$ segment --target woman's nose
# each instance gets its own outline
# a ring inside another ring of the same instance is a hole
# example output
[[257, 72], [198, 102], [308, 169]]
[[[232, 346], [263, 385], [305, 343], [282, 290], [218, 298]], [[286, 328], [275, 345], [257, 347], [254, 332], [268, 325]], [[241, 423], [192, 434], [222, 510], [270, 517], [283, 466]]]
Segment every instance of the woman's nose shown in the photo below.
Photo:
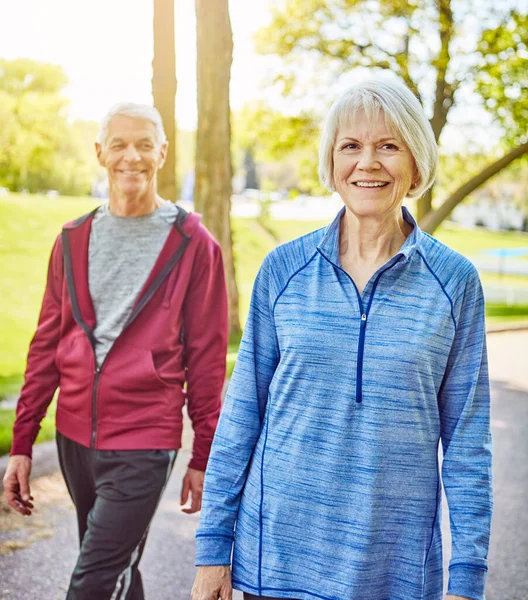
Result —
[[366, 171], [375, 170], [380, 168], [380, 164], [375, 152], [373, 149], [364, 148], [360, 155], [358, 163], [358, 168]]

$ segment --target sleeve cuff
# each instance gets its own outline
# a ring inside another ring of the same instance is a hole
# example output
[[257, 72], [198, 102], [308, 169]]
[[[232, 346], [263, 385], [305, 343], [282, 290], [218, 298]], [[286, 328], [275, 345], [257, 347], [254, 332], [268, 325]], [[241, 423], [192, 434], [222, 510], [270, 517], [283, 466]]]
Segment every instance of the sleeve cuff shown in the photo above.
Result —
[[485, 586], [487, 574], [487, 568], [465, 564], [454, 564], [449, 567], [449, 575], [448, 594], [456, 595], [473, 600], [485, 600]]
[[32, 446], [31, 442], [25, 439], [21, 439], [15, 436], [12, 442], [12, 446], [10, 451], [10, 455], [25, 455], [32, 459]]
[[196, 566], [230, 565], [233, 542], [233, 536], [225, 535], [202, 533], [198, 532], [196, 535]]
[[205, 472], [208, 460], [208, 458], [203, 459], [192, 457], [191, 461], [189, 462], [188, 467], [189, 468], [196, 470]]

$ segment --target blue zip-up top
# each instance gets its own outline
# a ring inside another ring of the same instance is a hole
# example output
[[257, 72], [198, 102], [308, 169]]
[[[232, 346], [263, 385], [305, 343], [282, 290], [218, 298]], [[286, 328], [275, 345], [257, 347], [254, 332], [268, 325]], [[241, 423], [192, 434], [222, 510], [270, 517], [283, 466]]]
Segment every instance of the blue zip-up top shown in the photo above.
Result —
[[421, 231], [405, 208], [403, 217], [415, 227], [399, 252], [374, 274], [361, 295], [339, 262], [339, 224], [343, 210], [329, 226], [274, 249], [265, 259], [255, 283], [247, 324], [208, 463], [200, 525], [197, 535], [197, 565], [231, 564], [234, 588], [258, 595], [305, 600], [442, 600], [443, 590], [441, 531], [441, 489], [438, 461], [439, 440], [443, 448], [442, 478], [449, 504], [452, 538], [452, 551], [448, 592], [475, 600], [483, 600], [492, 506], [489, 395], [482, 288], [475, 268], [468, 260]]

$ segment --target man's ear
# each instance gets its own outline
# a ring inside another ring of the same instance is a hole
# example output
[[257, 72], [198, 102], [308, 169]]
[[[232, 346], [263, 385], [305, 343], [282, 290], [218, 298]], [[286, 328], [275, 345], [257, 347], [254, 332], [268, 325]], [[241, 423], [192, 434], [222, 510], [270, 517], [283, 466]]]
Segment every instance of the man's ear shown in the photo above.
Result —
[[96, 154], [99, 164], [103, 167], [105, 167], [105, 161], [101, 144], [97, 141], [95, 144], [95, 150]]
[[167, 154], [168, 146], [168, 142], [166, 141], [161, 145], [160, 150], [160, 160], [158, 168], [162, 168], [164, 166]]

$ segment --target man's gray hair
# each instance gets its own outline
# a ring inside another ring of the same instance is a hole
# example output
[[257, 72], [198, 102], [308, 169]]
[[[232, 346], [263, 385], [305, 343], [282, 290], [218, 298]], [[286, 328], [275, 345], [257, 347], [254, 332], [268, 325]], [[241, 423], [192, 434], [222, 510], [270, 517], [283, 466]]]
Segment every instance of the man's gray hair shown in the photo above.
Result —
[[319, 176], [324, 186], [331, 191], [335, 191], [335, 184], [333, 176], [333, 152], [337, 134], [339, 128], [353, 122], [358, 113], [364, 114], [369, 124], [374, 123], [382, 115], [388, 128], [392, 135], [402, 140], [409, 149], [414, 159], [419, 176], [418, 180], [406, 195], [411, 198], [420, 198], [432, 185], [436, 176], [438, 157], [438, 148], [432, 129], [420, 103], [407, 86], [397, 80], [383, 76], [358, 83], [347, 89], [333, 104], [326, 118], [323, 128], [319, 151]]
[[112, 118], [118, 115], [147, 120], [151, 122], [155, 125], [156, 137], [158, 145], [160, 146], [167, 141], [162, 121], [161, 116], [157, 109], [148, 105], [129, 102], [123, 102], [114, 105], [102, 119], [100, 125], [98, 140], [99, 144], [104, 144], [108, 134], [109, 125]]

